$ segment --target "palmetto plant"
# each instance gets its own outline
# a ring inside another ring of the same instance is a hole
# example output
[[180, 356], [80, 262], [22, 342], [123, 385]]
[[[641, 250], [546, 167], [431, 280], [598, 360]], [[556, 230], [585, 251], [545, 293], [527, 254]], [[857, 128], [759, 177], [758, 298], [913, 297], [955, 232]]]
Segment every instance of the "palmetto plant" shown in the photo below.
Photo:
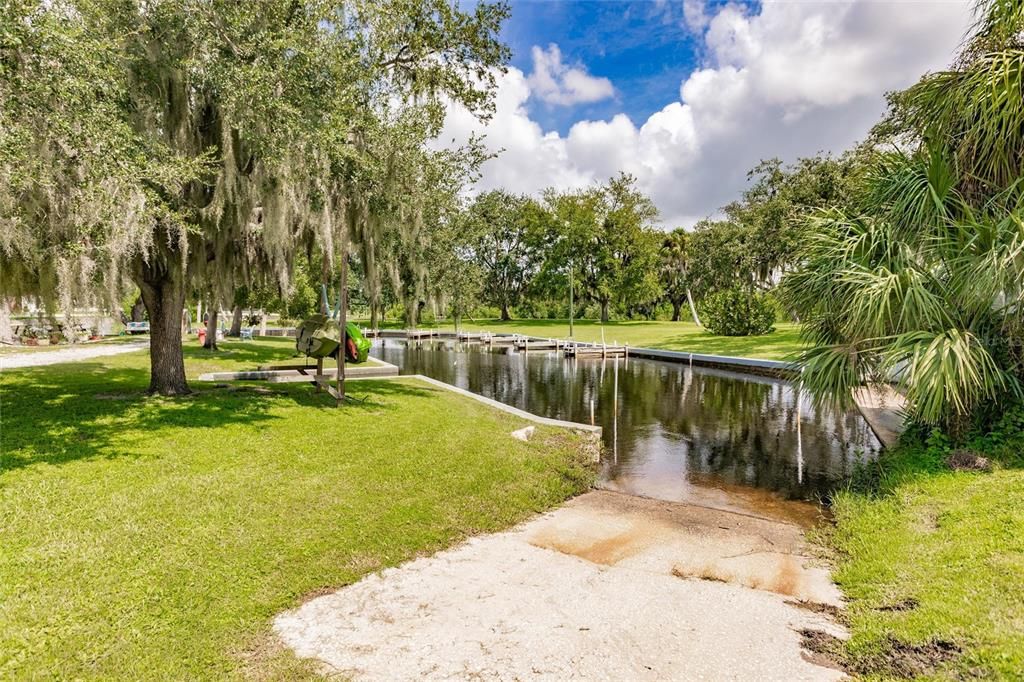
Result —
[[956, 435], [975, 416], [984, 414], [1008, 398], [1022, 396], [1024, 321], [1024, 136], [1024, 1], [990, 0], [977, 6], [978, 21], [952, 70], [925, 76], [918, 84], [893, 97], [891, 115], [885, 123], [896, 143], [891, 151], [876, 151], [854, 205], [814, 215], [801, 267], [787, 277], [783, 288], [788, 301], [803, 314], [811, 347], [803, 356], [803, 383], [819, 397], [847, 399], [852, 389], [866, 381], [896, 380], [906, 392], [910, 416], [921, 423], [944, 425]]

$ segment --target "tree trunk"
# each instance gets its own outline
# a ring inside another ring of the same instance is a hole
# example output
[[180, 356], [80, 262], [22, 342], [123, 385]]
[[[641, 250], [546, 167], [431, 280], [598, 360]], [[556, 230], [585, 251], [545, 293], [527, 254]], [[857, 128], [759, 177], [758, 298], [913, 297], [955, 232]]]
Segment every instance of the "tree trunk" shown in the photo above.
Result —
[[501, 315], [500, 319], [503, 321], [510, 321], [510, 313], [508, 303], [504, 300], [501, 305]]
[[207, 326], [207, 331], [204, 343], [204, 348], [210, 350], [217, 350], [217, 340], [218, 320], [219, 306], [211, 305], [208, 314], [209, 320]]
[[600, 304], [601, 306], [601, 322], [606, 324], [609, 320], [609, 300], [602, 300]]
[[146, 306], [141, 295], [140, 295], [132, 306], [130, 312], [130, 317], [132, 322], [142, 322], [144, 319], [144, 315], [146, 310]]
[[233, 337], [240, 337], [242, 322], [242, 306], [237, 304], [236, 303], [233, 310], [232, 321], [228, 336]]
[[694, 323], [698, 326], [702, 326], [699, 318], [697, 312], [693, 298], [689, 288], [687, 288], [687, 298], [691, 312]]
[[405, 323], [407, 328], [412, 329], [416, 329], [417, 325], [419, 308], [418, 301], [414, 300], [410, 302], [406, 302], [405, 306], [406, 308], [406, 318]]
[[11, 309], [10, 300], [6, 297], [0, 297], [0, 343], [15, 343], [13, 327], [11, 320]]
[[374, 303], [370, 303], [370, 329], [377, 329], [379, 322], [379, 306]]
[[190, 393], [185, 376], [182, 348], [181, 317], [185, 299], [184, 274], [180, 265], [172, 254], [167, 263], [159, 264], [155, 258], [148, 264], [142, 264], [136, 278], [149, 317], [151, 337], [150, 343], [151, 379], [148, 392], [152, 394], [169, 395], [182, 395]]
[[680, 321], [681, 314], [681, 310], [682, 302], [677, 300], [672, 301], [673, 312], [672, 316], [671, 321], [676, 322]]

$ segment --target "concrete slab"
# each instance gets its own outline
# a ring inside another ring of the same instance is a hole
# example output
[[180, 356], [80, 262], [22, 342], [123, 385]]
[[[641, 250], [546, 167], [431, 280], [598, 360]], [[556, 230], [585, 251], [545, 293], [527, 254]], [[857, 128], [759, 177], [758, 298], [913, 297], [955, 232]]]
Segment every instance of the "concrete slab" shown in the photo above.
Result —
[[299, 656], [318, 659], [325, 671], [360, 680], [429, 679], [691, 679], [834, 680], [842, 673], [813, 664], [802, 656], [799, 629], [817, 628], [842, 636], [842, 629], [822, 615], [786, 603], [793, 598], [836, 603], [840, 598], [825, 569], [808, 556], [800, 527], [731, 513], [601, 491], [581, 496], [510, 531], [474, 538], [455, 548], [369, 577], [276, 617], [275, 631]]
[[[307, 383], [313, 381], [316, 370], [316, 365], [300, 369], [266, 369], [242, 371], [215, 372], [200, 374], [198, 381], [234, 381], [241, 380], [266, 381], [270, 383]], [[346, 365], [346, 379], [374, 377], [391, 377], [399, 375], [399, 368], [391, 364], [377, 360], [373, 363], [364, 365]], [[336, 367], [324, 367], [322, 375], [332, 378], [336, 375], [337, 371]]]
[[886, 384], [876, 384], [853, 391], [853, 398], [859, 410], [881, 443], [887, 448], [895, 445], [904, 429], [904, 418], [906, 406], [906, 399], [891, 386]]

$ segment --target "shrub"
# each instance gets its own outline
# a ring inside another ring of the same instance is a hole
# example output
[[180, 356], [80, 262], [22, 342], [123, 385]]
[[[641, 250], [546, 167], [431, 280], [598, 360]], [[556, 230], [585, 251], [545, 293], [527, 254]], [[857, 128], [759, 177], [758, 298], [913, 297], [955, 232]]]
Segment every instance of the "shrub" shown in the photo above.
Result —
[[774, 331], [775, 309], [768, 297], [763, 294], [750, 293], [737, 289], [731, 289], [712, 293], [703, 300], [700, 313], [701, 319], [707, 330], [715, 335], [730, 336], [740, 336], [761, 335]]

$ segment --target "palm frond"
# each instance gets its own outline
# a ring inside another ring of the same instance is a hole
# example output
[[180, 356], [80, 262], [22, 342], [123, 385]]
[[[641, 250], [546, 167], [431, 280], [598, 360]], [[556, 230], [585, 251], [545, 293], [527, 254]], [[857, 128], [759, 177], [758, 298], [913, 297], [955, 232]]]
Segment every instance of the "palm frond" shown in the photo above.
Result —
[[1001, 368], [983, 342], [971, 332], [956, 328], [938, 332], [916, 331], [898, 336], [885, 350], [883, 367], [897, 376], [900, 386], [905, 390], [912, 415], [923, 423], [938, 424], [948, 417], [951, 409], [958, 415], [969, 415], [973, 408], [982, 401], [996, 401], [1010, 393], [1020, 396], [1021, 388], [1016, 378]]

